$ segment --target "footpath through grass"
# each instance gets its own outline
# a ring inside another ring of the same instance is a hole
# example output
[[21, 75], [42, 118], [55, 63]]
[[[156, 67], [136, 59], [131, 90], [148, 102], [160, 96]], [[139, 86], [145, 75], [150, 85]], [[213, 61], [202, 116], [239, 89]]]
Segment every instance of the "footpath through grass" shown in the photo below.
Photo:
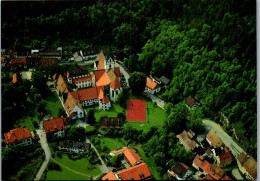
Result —
[[[52, 170], [48, 170], [46, 180], [87, 180], [91, 177], [93, 177], [97, 176], [101, 173], [98, 167], [94, 165], [91, 165], [87, 159], [88, 158], [84, 158], [77, 160], [73, 160], [69, 159], [67, 155], [64, 155], [60, 158], [56, 157], [54, 160], [61, 164], [58, 165], [60, 165], [62, 170], [60, 171]], [[69, 169], [65, 168], [68, 167]]]

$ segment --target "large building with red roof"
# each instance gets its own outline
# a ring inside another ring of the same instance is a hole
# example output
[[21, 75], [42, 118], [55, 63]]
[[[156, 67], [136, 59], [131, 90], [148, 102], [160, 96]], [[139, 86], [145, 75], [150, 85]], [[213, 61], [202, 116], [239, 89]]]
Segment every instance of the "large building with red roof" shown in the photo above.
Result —
[[146, 163], [142, 163], [135, 166], [131, 167], [130, 167], [126, 169], [119, 171], [115, 173], [111, 171], [102, 178], [102, 180], [149, 180], [147, 179], [151, 178], [151, 173]]
[[144, 162], [140, 156], [135, 149], [126, 149], [123, 153], [125, 158], [127, 161], [131, 166], [135, 166], [136, 165]]
[[58, 137], [64, 137], [65, 135], [65, 124], [67, 123], [67, 119], [65, 117], [61, 116], [62, 117], [56, 118], [51, 117], [51, 119], [43, 121], [43, 123], [44, 129], [48, 137], [53, 136], [51, 135]]
[[234, 159], [233, 155], [232, 154], [228, 148], [226, 146], [224, 149], [224, 153], [216, 157], [217, 165], [221, 167], [222, 168], [226, 166], [231, 164]]
[[33, 144], [32, 140], [32, 136], [31, 133], [28, 128], [16, 128], [11, 130], [7, 133], [4, 134], [5, 139], [8, 146], [9, 147], [18, 147], [27, 146]]

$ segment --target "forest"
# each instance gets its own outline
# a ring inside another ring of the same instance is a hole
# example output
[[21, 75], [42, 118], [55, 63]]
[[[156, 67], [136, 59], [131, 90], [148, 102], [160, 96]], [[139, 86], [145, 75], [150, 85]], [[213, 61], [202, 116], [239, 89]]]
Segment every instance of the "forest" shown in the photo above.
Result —
[[[202, 125], [201, 118], [207, 118], [219, 122], [221, 112], [227, 117], [230, 123], [225, 129], [230, 135], [234, 136], [231, 130], [235, 128], [240, 144], [252, 156], [257, 159], [256, 73], [256, 2], [251, 0], [235, 1], [237, 0], [222, 1], [214, 0], [210, 1], [202, 0], [187, 1], [183, 0], [145, 0], [107, 1], [101, 1], [51, 2], [47, 1], [35, 2], [2, 2], [2, 48], [10, 48], [19, 51], [48, 46], [73, 46], [75, 50], [83, 49], [93, 46], [109, 46], [114, 54], [121, 59], [130, 70], [141, 72], [159, 77], [164, 75], [172, 80], [161, 96], [167, 103], [165, 107], [169, 116], [165, 122], [163, 132], [152, 128], [145, 137], [150, 139], [146, 143], [147, 149], [155, 151], [151, 155], [155, 154], [158, 165], [164, 167], [160, 160], [169, 160], [184, 152], [175, 141], [171, 142], [183, 129], [182, 124], [188, 128], [195, 126], [200, 133]], [[197, 112], [187, 113], [181, 102], [189, 95], [195, 97], [201, 104], [201, 108]], [[194, 125], [182, 121], [189, 113]], [[138, 142], [142, 140], [128, 135], [123, 135], [128, 139]], [[160, 145], [155, 148], [157, 140], [161, 140]], [[168, 147], [175, 147], [179, 149], [165, 149]]]

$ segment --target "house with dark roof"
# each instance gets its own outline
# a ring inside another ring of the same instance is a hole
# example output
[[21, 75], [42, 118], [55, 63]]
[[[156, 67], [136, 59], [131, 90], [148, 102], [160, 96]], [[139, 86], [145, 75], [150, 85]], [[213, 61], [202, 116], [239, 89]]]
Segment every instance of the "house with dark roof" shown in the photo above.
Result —
[[67, 72], [67, 79], [70, 84], [75, 84], [76, 87], [79, 88], [92, 87], [93, 85], [93, 77], [89, 71], [87, 69], [83, 68], [79, 68], [77, 69], [71, 70]]
[[145, 90], [146, 90], [152, 94], [158, 93], [161, 89], [161, 88], [156, 82], [151, 79], [152, 78], [147, 77], [146, 81], [146, 85]]
[[8, 147], [13, 148], [26, 146], [31, 145], [33, 144], [32, 139], [32, 135], [28, 128], [24, 128], [20, 127], [21, 128], [16, 128], [11, 130], [7, 133], [4, 133], [4, 136]]
[[185, 99], [185, 103], [188, 108], [192, 110], [198, 108], [200, 104], [199, 105], [198, 101], [191, 96], [189, 96]]
[[171, 80], [164, 76], [162, 76], [159, 78], [160, 80], [165, 86], [169, 84], [170, 81]]
[[178, 180], [186, 180], [188, 178], [192, 175], [192, 171], [190, 170], [188, 166], [183, 163], [181, 163], [177, 162], [176, 164], [172, 166], [171, 170], [168, 170], [167, 172], [170, 179], [172, 178], [170, 177], [176, 178]]
[[146, 163], [141, 163], [141, 164], [131, 167], [128, 168], [121, 171], [115, 172], [117, 173], [112, 172], [112, 171], [105, 175], [102, 179], [103, 180], [147, 180], [151, 179], [151, 173]]
[[252, 180], [256, 180], [257, 178], [257, 164], [256, 160], [252, 157], [248, 157], [244, 152], [241, 152], [237, 159], [237, 163], [238, 167], [241, 172], [246, 178], [247, 179]]
[[195, 134], [192, 130], [186, 131], [184, 130], [182, 133], [176, 136], [180, 140], [181, 144], [183, 144], [187, 150], [192, 150], [192, 151], [199, 147], [199, 144], [195, 142], [197, 141], [193, 140], [193, 138], [195, 135]]
[[62, 150], [70, 152], [78, 153], [81, 152], [89, 152], [91, 147], [91, 144], [90, 143], [80, 142], [76, 142], [72, 141], [74, 142], [66, 141], [59, 141], [59, 149]]
[[218, 148], [222, 146], [223, 146], [223, 144], [222, 140], [221, 140], [213, 129], [211, 129], [206, 136], [206, 139], [210, 146], [213, 146], [214, 148]]
[[58, 58], [56, 59], [61, 60], [62, 56], [62, 52], [57, 50], [44, 50], [38, 53], [41, 58]]
[[101, 117], [100, 119], [101, 129], [102, 131], [106, 131], [108, 129], [116, 130], [123, 129], [124, 125], [124, 120], [122, 118], [114, 117]]
[[67, 119], [65, 117], [61, 116], [62, 117], [56, 118], [51, 117], [51, 119], [43, 121], [43, 125], [45, 132], [46, 133], [48, 138], [53, 137], [51, 136], [60, 137], [62, 138], [65, 137], [65, 128], [66, 130], [65, 124], [67, 123]]

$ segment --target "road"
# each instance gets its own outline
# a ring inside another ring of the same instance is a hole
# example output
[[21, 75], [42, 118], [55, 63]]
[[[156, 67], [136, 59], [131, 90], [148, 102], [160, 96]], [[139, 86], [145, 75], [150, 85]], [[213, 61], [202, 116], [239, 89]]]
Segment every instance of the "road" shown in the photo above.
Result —
[[34, 180], [40, 180], [41, 177], [43, 173], [46, 168], [51, 157], [51, 152], [47, 142], [46, 134], [43, 130], [43, 125], [41, 121], [40, 125], [40, 129], [37, 129], [36, 131], [39, 136], [40, 140], [41, 141], [39, 141], [41, 145], [44, 150], [45, 154], [45, 159], [41, 166], [41, 167], [36, 176]]
[[223, 142], [231, 151], [233, 155], [234, 155], [236, 159], [241, 152], [245, 152], [246, 153], [242, 148], [233, 141], [232, 137], [231, 137], [222, 129], [220, 125], [212, 121], [208, 120], [202, 120], [204, 124], [205, 123], [207, 131], [211, 130], [212, 129], [216, 132], [219, 137]]
[[158, 106], [162, 108], [163, 109], [164, 109], [165, 101], [164, 101], [158, 97], [146, 91], [144, 93], [153, 101], [151, 102], [156, 102]]
[[99, 153], [92, 143], [91, 143], [89, 139], [86, 139], [86, 143], [90, 143], [91, 144], [91, 148], [93, 148], [96, 153], [98, 157], [101, 162], [101, 164], [100, 169], [102, 173], [108, 173], [109, 171], [109, 170], [105, 164]]

